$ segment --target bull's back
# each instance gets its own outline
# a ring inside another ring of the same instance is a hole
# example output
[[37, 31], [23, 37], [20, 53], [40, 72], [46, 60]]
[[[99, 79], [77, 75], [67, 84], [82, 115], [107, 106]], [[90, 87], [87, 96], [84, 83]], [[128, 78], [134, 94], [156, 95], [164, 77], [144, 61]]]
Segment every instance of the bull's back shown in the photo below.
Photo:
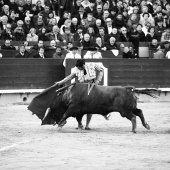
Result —
[[[117, 111], [120, 112], [123, 106], [124, 107], [127, 105], [129, 107], [134, 107], [136, 103], [133, 102], [135, 101], [133, 92], [125, 87], [115, 86], [101, 86], [95, 85], [91, 91], [89, 95], [88, 94], [88, 84], [84, 83], [77, 83], [77, 84], [71, 87], [67, 90], [67, 94], [69, 99], [70, 105], [76, 105], [76, 107], [80, 107], [81, 112], [86, 112], [103, 114], [108, 113], [113, 111]], [[132, 101], [133, 105], [129, 106], [129, 103], [130, 105]]]

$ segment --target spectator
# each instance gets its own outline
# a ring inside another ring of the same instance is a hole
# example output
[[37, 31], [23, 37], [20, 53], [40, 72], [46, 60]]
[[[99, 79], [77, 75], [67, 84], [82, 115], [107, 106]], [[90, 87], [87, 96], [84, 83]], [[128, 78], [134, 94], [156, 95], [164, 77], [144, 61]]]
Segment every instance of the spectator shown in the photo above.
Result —
[[16, 4], [15, 0], [10, 0], [7, 4], [9, 7], [9, 11], [13, 10], [16, 11], [17, 11], [18, 7], [17, 2]]
[[145, 12], [144, 14], [143, 12], [143, 16], [140, 20], [139, 22], [143, 27], [146, 23], [150, 23], [151, 26], [155, 26], [155, 25], [154, 21], [152, 17], [150, 19], [149, 17], [149, 13]]
[[28, 34], [27, 35], [26, 40], [29, 41], [38, 41], [38, 35], [36, 35], [36, 29], [35, 28], [31, 28]]
[[96, 19], [94, 18], [92, 13], [88, 13], [87, 16], [87, 18], [83, 21], [85, 21], [86, 27], [93, 26], [95, 25]]
[[24, 10], [31, 10], [32, 4], [32, 0], [26, 0], [26, 2], [24, 6]]
[[137, 15], [138, 14], [132, 13], [129, 19], [128, 20], [127, 24], [129, 31], [131, 28], [133, 23], [136, 23], [138, 26], [139, 21]]
[[86, 50], [93, 46], [93, 42], [90, 41], [90, 35], [86, 33], [85, 35], [84, 33], [84, 37], [82, 41], [82, 46], [83, 50]]
[[162, 42], [170, 40], [170, 28], [167, 28], [163, 34], [162, 32], [161, 41]]
[[4, 15], [8, 17], [10, 16], [9, 7], [8, 5], [4, 5], [2, 9], [2, 13], [1, 11], [0, 16], [3, 16]]
[[47, 41], [48, 41], [48, 36], [47, 31], [45, 27], [42, 27], [42, 28], [38, 35], [38, 40]]
[[159, 37], [155, 32], [155, 28], [154, 27], [150, 27], [148, 31], [149, 31], [147, 35], [146, 36], [146, 40], [147, 42], [151, 42], [153, 38], [154, 39], [158, 39], [156, 40], [160, 41]]
[[157, 50], [159, 46], [158, 41], [157, 39], [152, 39], [152, 41], [149, 47], [149, 50]]
[[12, 40], [14, 36], [12, 31], [11, 30], [11, 24], [7, 24], [5, 29], [3, 29], [1, 37], [2, 37], [2, 40], [6, 40], [7, 39]]
[[96, 19], [96, 21], [93, 27], [95, 32], [95, 34], [99, 34], [99, 29], [102, 25], [102, 23], [101, 19]]
[[97, 5], [96, 11], [93, 12], [93, 17], [95, 17], [97, 19], [102, 19], [103, 15], [102, 9], [102, 5]]
[[17, 26], [16, 25], [17, 20], [16, 15], [14, 10], [11, 10], [10, 13], [10, 15], [8, 19], [8, 24], [9, 22], [12, 26], [13, 27]]
[[65, 27], [65, 30], [63, 36], [62, 34], [63, 38], [63, 42], [65, 43], [72, 42], [74, 41], [73, 34], [71, 32], [69, 27]]
[[81, 3], [81, 4], [83, 7], [84, 8], [90, 7], [90, 3], [89, 0], [83, 0]]
[[61, 30], [57, 27], [59, 26], [53, 26], [52, 32], [49, 33], [48, 38], [50, 41], [53, 40], [57, 41], [55, 42], [58, 43], [64, 40], [62, 35], [58, 32]]
[[86, 19], [87, 17], [87, 13], [86, 13], [84, 8], [82, 7], [80, 7], [79, 10], [78, 15], [77, 13], [76, 17], [78, 20], [78, 25], [80, 25], [80, 21], [83, 19]]
[[81, 0], [76, 0], [76, 2], [74, 2], [74, 5], [71, 10], [71, 18], [74, 18], [76, 16], [81, 5]]
[[77, 18], [72, 18], [72, 22], [70, 27], [71, 29], [71, 33], [74, 34], [76, 33], [78, 26], [78, 22]]
[[94, 30], [92, 26], [89, 26], [86, 33], [88, 33], [90, 36], [90, 41], [93, 42], [94, 42], [94, 38], [95, 34]]
[[39, 0], [36, 2], [36, 9], [37, 13], [39, 13], [44, 10], [43, 5], [42, 7], [42, 2]]
[[110, 36], [106, 34], [105, 35], [105, 31], [104, 27], [100, 27], [99, 30], [99, 34], [96, 35], [96, 37], [100, 37], [102, 41], [102, 44], [105, 44], [108, 40]]
[[39, 33], [42, 27], [45, 27], [45, 25], [43, 21], [43, 17], [42, 16], [38, 16], [36, 23], [34, 25], [35, 30], [36, 28], [37, 35]]
[[89, 6], [85, 8], [85, 12], [88, 14], [89, 13], [94, 13], [95, 10], [96, 12], [95, 6], [95, 2], [92, 0], [90, 1], [90, 5]]
[[38, 51], [38, 54], [34, 55], [33, 58], [43, 58], [41, 59], [46, 58], [48, 57], [44, 54], [44, 48], [42, 47], [40, 47]]
[[79, 25], [77, 29], [77, 32], [74, 34], [73, 39], [74, 37], [74, 41], [80, 41], [80, 43], [83, 39], [84, 34], [83, 33], [83, 27]]
[[95, 42], [94, 45], [95, 48], [102, 51], [106, 51], [107, 49], [105, 45], [104, 43], [103, 45], [101, 38], [99, 37], [97, 37]]
[[56, 51], [53, 55], [53, 58], [60, 59], [64, 59], [65, 57], [63, 53], [62, 52], [62, 48], [58, 46], [56, 47]]
[[69, 12], [68, 11], [64, 11], [63, 17], [60, 18], [58, 22], [58, 26], [59, 28], [64, 24], [67, 19], [69, 19]]
[[19, 46], [19, 53], [15, 54], [14, 58], [28, 58], [28, 53], [25, 48], [24, 44], [23, 44]]
[[114, 21], [113, 22], [113, 26], [119, 29], [120, 29], [125, 26], [126, 28], [126, 26], [125, 22], [121, 13], [117, 14], [117, 15]]
[[73, 45], [73, 43], [72, 42], [68, 42], [66, 48], [65, 49], [67, 53], [68, 51], [68, 54], [71, 50], [69, 49], [72, 49]]
[[66, 67], [66, 59], [81, 59], [81, 55], [79, 54], [78, 53], [78, 48], [76, 47], [72, 47], [71, 49], [70, 47], [70, 52], [66, 54], [66, 56], [63, 62], [63, 66]]
[[48, 49], [56, 49], [56, 44], [55, 40], [51, 40], [50, 43], [50, 47], [49, 45]]
[[25, 41], [25, 36], [24, 31], [22, 27], [16, 27], [14, 31], [14, 36], [13, 40], [16, 41]]
[[167, 52], [170, 51], [170, 42], [169, 41], [165, 41], [161, 43], [162, 47], [163, 45], [164, 51], [165, 56]]
[[0, 20], [1, 21], [0, 24], [1, 29], [4, 30], [6, 29], [8, 22], [8, 17], [5, 15], [3, 15]]
[[111, 34], [112, 32], [113, 26], [111, 18], [107, 18], [106, 20], [105, 31], [106, 34]]
[[137, 53], [133, 47], [134, 46], [129, 46], [128, 48], [128, 52], [126, 53], [124, 53], [123, 58], [138, 58], [138, 54]]
[[118, 49], [118, 46], [115, 41], [117, 40], [113, 37], [110, 37], [110, 38], [107, 44], [106, 45], [107, 50], [111, 50]]
[[23, 26], [25, 35], [27, 35], [29, 32], [32, 27], [33, 29], [33, 25], [31, 23], [31, 19], [29, 17], [25, 17]]
[[[72, 6], [72, 0], [58, 0], [59, 11], [59, 15], [61, 19], [63, 16], [63, 12], [66, 11], [71, 12], [71, 9], [73, 9]], [[80, 0], [80, 4], [81, 6], [81, 2]]]
[[165, 56], [164, 51], [164, 46], [160, 45], [160, 47], [156, 53], [154, 54], [153, 58], [156, 59], [164, 59]]
[[130, 38], [130, 36], [128, 32], [127, 31], [126, 27], [122, 27], [121, 29], [120, 38], [120, 42], [129, 42]]
[[110, 35], [108, 36], [113, 37], [117, 40], [115, 41], [118, 42], [120, 38], [120, 35], [117, 28], [115, 27], [114, 26]]
[[49, 22], [46, 28], [47, 28], [47, 32], [51, 32], [53, 27], [53, 26], [57, 26], [57, 22], [56, 18], [52, 18]]
[[11, 46], [11, 42], [10, 39], [6, 39], [5, 42], [1, 47], [2, 50], [16, 50], [16, 49], [12, 44]]

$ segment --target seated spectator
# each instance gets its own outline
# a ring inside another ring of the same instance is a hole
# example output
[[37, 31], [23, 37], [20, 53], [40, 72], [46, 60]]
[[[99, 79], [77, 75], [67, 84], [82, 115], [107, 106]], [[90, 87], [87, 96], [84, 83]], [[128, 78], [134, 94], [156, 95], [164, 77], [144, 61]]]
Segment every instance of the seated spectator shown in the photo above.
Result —
[[71, 50], [69, 49], [72, 49], [73, 45], [73, 43], [72, 42], [68, 42], [66, 48], [65, 49], [68, 54]]
[[104, 43], [103, 45], [101, 38], [99, 37], [97, 37], [95, 41], [94, 46], [97, 50], [106, 51], [107, 49], [105, 45]]
[[25, 36], [24, 31], [22, 27], [16, 27], [14, 31], [14, 36], [13, 40], [16, 41], [25, 41]]
[[102, 27], [102, 23], [101, 19], [96, 19], [96, 21], [93, 27], [94, 29], [95, 34], [99, 34], [99, 28]]
[[167, 52], [170, 51], [170, 42], [169, 41], [165, 41], [160, 44], [164, 47], [164, 54], [166, 55]]
[[65, 22], [68, 18], [69, 20], [69, 12], [68, 11], [64, 11], [63, 17], [60, 18], [58, 22], [58, 26], [59, 28], [63, 25], [64, 25]]
[[19, 53], [15, 54], [14, 58], [28, 58], [29, 53], [26, 51], [24, 44], [23, 44], [19, 46]]
[[38, 17], [35, 23], [34, 22], [34, 27], [36, 30], [37, 34], [40, 32], [41, 28], [46, 26], [43, 20], [43, 17], [42, 16], [38, 16]]
[[149, 13], [145, 12], [144, 14], [143, 12], [143, 16], [140, 20], [139, 23], [143, 26], [145, 26], [146, 23], [150, 23], [151, 26], [155, 26], [154, 20], [151, 16], [151, 18], [149, 17]]
[[57, 19], [56, 18], [52, 18], [48, 23], [46, 28], [47, 30], [47, 32], [51, 32], [53, 27], [53, 26], [57, 26]]
[[118, 30], [122, 28], [122, 27], [126, 27], [126, 24], [121, 13], [118, 13], [114, 21], [113, 22], [113, 27], [116, 27]]
[[53, 55], [53, 58], [58, 59], [64, 59], [65, 57], [63, 53], [62, 55], [62, 48], [58, 46], [56, 47], [56, 51]]
[[139, 42], [145, 42], [146, 40], [145, 34], [142, 30], [142, 25], [140, 24], [138, 24], [136, 30], [137, 28], [137, 30], [139, 37]]
[[159, 36], [156, 34], [155, 29], [154, 27], [150, 27], [148, 31], [148, 34], [146, 36], [146, 42], [151, 42], [153, 38], [154, 39], [158, 39], [156, 40], [160, 41]]
[[[102, 5], [97, 5], [96, 11], [93, 12], [93, 17], [97, 19], [102, 19], [103, 13], [102, 9]], [[108, 13], [108, 15], [109, 15], [109, 14]]]
[[152, 41], [149, 47], [150, 50], [157, 50], [159, 46], [158, 41], [157, 39], [152, 39]]
[[64, 34], [64, 29], [65, 27], [69, 27], [70, 29], [71, 23], [71, 19], [67, 19], [64, 23], [60, 28], [60, 34]]
[[71, 31], [69, 27], [65, 27], [64, 32], [63, 36], [62, 34], [63, 38], [63, 42], [65, 43], [72, 42], [74, 41], [73, 34], [72, 35]]
[[12, 44], [11, 46], [11, 41], [8, 39], [6, 39], [5, 42], [1, 47], [2, 50], [16, 50], [16, 49]]
[[107, 34], [111, 34], [112, 32], [113, 26], [111, 18], [107, 18], [106, 20], [105, 29], [105, 33]]
[[100, 37], [102, 41], [103, 44], [107, 42], [110, 36], [106, 34], [105, 35], [105, 31], [104, 27], [100, 27], [99, 30], [99, 34], [96, 35], [96, 37]]
[[2, 30], [5, 30], [7, 26], [8, 22], [8, 17], [5, 15], [4, 14], [1, 18], [0, 22], [0, 26]]
[[90, 36], [90, 41], [93, 42], [94, 42], [94, 38], [95, 34], [93, 27], [94, 26], [89, 26], [87, 29], [87, 30], [86, 34], [87, 32]]
[[8, 19], [8, 24], [9, 22], [12, 26], [13, 28], [15, 26], [17, 22], [17, 18], [14, 10], [10, 10], [10, 15]]
[[117, 28], [115, 27], [114, 26], [110, 35], [110, 37], [114, 37], [116, 40], [116, 42], [118, 42], [120, 38], [120, 35]]
[[43, 26], [41, 30], [38, 34], [38, 40], [46, 41], [50, 40], [48, 38], [48, 34], [46, 28], [44, 27]]
[[81, 5], [85, 8], [89, 7], [90, 5], [90, 4], [89, 0], [83, 0], [81, 3]]
[[163, 21], [161, 20], [157, 20], [157, 25], [155, 27], [155, 31], [159, 36], [161, 39], [162, 34], [166, 29], [167, 28], [163, 26]]
[[29, 52], [30, 48], [31, 48], [28, 41], [24, 41], [23, 45], [24, 45], [26, 51]]
[[84, 33], [84, 37], [82, 41], [82, 46], [83, 50], [86, 50], [93, 46], [93, 42], [90, 41], [90, 35], [86, 33], [85, 35]]
[[83, 57], [85, 59], [101, 59], [102, 57], [101, 52], [98, 52], [97, 48], [93, 47], [90, 47], [86, 53]]
[[78, 20], [78, 25], [80, 25], [80, 21], [83, 19], [86, 19], [87, 17], [87, 13], [85, 11], [84, 7], [82, 7], [80, 6], [79, 10], [77, 11], [79, 11], [77, 15], [75, 16]]
[[138, 14], [132, 13], [129, 19], [128, 20], [127, 24], [129, 31], [131, 28], [133, 23], [136, 23], [138, 26], [139, 22], [137, 15]]
[[166, 59], [170, 59], [170, 51], [168, 51], [165, 57]]
[[0, 16], [6, 15], [8, 18], [10, 14], [9, 10], [9, 6], [8, 5], [4, 5], [2, 8], [2, 13], [1, 11]]
[[161, 42], [168, 41], [170, 40], [170, 28], [166, 28], [165, 32], [163, 32], [161, 38]]
[[11, 29], [11, 24], [7, 24], [5, 29], [2, 30], [1, 38], [3, 38], [0, 40], [6, 40], [7, 39], [12, 40], [14, 38], [14, 34], [12, 30]]
[[30, 17], [25, 17], [24, 21], [24, 25], [23, 26], [25, 35], [27, 35], [29, 32], [32, 27], [33, 29], [33, 23], [32, 25]]
[[155, 54], [154, 52], [153, 58], [156, 59], [164, 59], [165, 57], [164, 50], [164, 46], [160, 45], [160, 46], [157, 52]]
[[66, 67], [66, 59], [81, 59], [81, 55], [79, 54], [78, 53], [78, 48], [76, 47], [72, 47], [71, 49], [70, 47], [70, 52], [66, 54], [66, 56], [63, 62], [63, 66]]
[[133, 47], [134, 46], [130, 46], [129, 45], [128, 50], [125, 54], [124, 52], [123, 58], [138, 58], [138, 54], [137, 53]]
[[106, 43], [106, 47], [108, 51], [109, 50], [118, 49], [118, 46], [115, 41], [117, 40], [113, 37], [110, 37], [109, 41]]
[[78, 24], [78, 19], [76, 18], [72, 18], [72, 22], [70, 27], [71, 29], [71, 33], [74, 34], [77, 32]]
[[26, 40], [29, 41], [38, 41], [38, 35], [36, 35], [36, 29], [35, 28], [31, 28], [29, 34], [27, 34]]
[[33, 58], [47, 58], [47, 57], [44, 53], [44, 48], [42, 47], [40, 47], [38, 51], [38, 54], [34, 55]]
[[51, 40], [50, 42], [50, 46], [46, 47], [49, 49], [56, 49], [56, 44], [55, 40]]
[[129, 42], [130, 38], [130, 36], [128, 32], [127, 31], [126, 27], [122, 27], [121, 29], [120, 38], [119, 37], [120, 42]]
[[85, 8], [85, 12], [88, 14], [89, 13], [94, 13], [94, 11], [96, 11], [95, 5], [95, 1], [93, 0], [88, 0], [90, 1], [90, 5], [89, 6]]
[[[142, 31], [144, 32], [145, 36], [148, 34], [148, 31], [151, 26], [151, 24], [150, 23], [146, 23], [143, 27], [142, 25]], [[141, 25], [141, 24], [140, 23], [140, 25]]]
[[51, 42], [51, 40], [55, 40], [57, 44], [58, 43], [62, 41], [63, 43], [63, 39], [64, 40], [62, 35], [60, 33], [60, 28], [59, 30], [58, 26], [53, 26], [52, 33], [51, 31], [48, 35], [48, 38]]
[[73, 39], [74, 37], [74, 41], [80, 41], [80, 43], [83, 39], [83, 34], [84, 36], [83, 32], [83, 28], [80, 24], [77, 29], [77, 32], [74, 34]]
[[88, 13], [87, 16], [88, 17], [84, 20], [86, 28], [88, 28], [90, 26], [94, 26], [95, 25], [96, 19], [94, 18], [92, 13]]

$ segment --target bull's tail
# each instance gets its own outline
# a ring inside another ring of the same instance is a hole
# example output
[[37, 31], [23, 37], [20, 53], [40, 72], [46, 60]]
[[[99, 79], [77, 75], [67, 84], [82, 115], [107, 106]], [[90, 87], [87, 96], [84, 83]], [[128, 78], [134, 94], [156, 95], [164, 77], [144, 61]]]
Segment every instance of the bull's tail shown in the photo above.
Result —
[[154, 98], [157, 98], [159, 96], [160, 92], [160, 90], [156, 89], [132, 89], [133, 92], [140, 94], [145, 94], [150, 96]]

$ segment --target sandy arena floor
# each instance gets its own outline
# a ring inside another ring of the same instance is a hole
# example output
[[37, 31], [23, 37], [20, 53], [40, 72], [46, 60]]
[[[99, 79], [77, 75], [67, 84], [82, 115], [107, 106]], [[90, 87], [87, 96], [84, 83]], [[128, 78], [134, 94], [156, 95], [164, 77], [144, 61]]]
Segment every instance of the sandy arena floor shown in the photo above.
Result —
[[[142, 108], [147, 122], [151, 125], [151, 130], [147, 131], [142, 125], [138, 117], [137, 120], [138, 125], [136, 134], [131, 133], [131, 122], [125, 118], [124, 119], [117, 113], [112, 113], [111, 120], [107, 121], [101, 116], [97, 115], [94, 115], [91, 122], [92, 131], [78, 130], [74, 129], [77, 125], [75, 118], [69, 118], [66, 124], [61, 131], [57, 131], [57, 126], [41, 126], [40, 121], [37, 117], [27, 110], [27, 105], [20, 105], [0, 106], [0, 170], [5, 170], [9, 169], [16, 170], [66, 170], [131, 170], [170, 170], [170, 103], [139, 103], [137, 107]], [[85, 124], [85, 116], [82, 123]]]

